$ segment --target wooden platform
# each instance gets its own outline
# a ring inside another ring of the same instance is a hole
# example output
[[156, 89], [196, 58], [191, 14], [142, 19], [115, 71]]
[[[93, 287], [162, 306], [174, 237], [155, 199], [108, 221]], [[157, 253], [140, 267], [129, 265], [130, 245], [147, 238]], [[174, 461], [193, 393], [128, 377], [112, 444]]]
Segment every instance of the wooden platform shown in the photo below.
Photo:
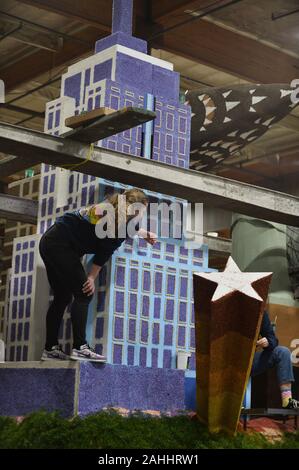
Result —
[[78, 115], [72, 116], [65, 119], [65, 126], [69, 127], [74, 129], [82, 126], [84, 127], [87, 125], [91, 124], [96, 120], [104, 116], [106, 116], [112, 114], [116, 112], [115, 110], [107, 107], [103, 107], [101, 108], [97, 108], [88, 112], [84, 112]]
[[81, 142], [90, 144], [137, 126], [152, 120], [156, 117], [156, 113], [142, 108], [128, 107], [118, 111], [114, 111], [108, 108], [101, 108], [82, 115], [71, 117], [66, 120], [66, 126], [75, 128], [73, 130], [61, 135], [60, 137], [67, 138]]

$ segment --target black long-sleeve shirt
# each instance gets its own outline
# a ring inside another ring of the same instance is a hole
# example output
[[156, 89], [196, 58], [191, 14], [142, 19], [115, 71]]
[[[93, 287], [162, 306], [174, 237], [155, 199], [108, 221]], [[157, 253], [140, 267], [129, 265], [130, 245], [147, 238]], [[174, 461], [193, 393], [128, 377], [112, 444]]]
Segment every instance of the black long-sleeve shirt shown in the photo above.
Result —
[[263, 339], [263, 337], [267, 338], [269, 345], [267, 348], [264, 348], [265, 351], [272, 351], [277, 345], [278, 347], [278, 340], [276, 336], [272, 325], [267, 311], [265, 311], [263, 316], [260, 330], [260, 334]]
[[[77, 212], [67, 212], [56, 220], [56, 224], [60, 227], [62, 235], [68, 239], [68, 240], [75, 252], [81, 257], [86, 254], [94, 254], [93, 263], [99, 266], [103, 266], [108, 260], [114, 252], [127, 238], [101, 238], [97, 237], [94, 224], [90, 223]], [[139, 228], [139, 225], [136, 226], [136, 232]]]

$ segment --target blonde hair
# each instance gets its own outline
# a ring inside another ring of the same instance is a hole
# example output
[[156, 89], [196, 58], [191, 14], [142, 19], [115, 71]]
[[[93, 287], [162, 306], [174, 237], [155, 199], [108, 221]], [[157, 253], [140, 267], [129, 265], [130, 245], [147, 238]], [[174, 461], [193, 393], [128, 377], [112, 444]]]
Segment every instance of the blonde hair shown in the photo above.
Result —
[[[87, 207], [81, 208], [79, 212], [84, 217], [88, 219], [90, 223], [97, 224], [101, 218], [102, 214], [97, 213], [97, 209], [102, 208], [105, 212], [105, 203], [111, 204], [114, 210], [114, 221], [116, 226], [120, 225], [124, 225], [132, 218], [136, 216], [130, 212], [130, 206], [133, 204], [142, 204], [147, 207], [149, 200], [145, 193], [141, 190], [137, 188], [133, 188], [125, 191], [121, 194], [117, 192], [106, 196], [106, 198], [103, 202]], [[108, 215], [109, 218], [109, 212]]]
[[126, 218], [119, 223], [125, 223], [131, 218], [135, 216], [130, 213], [129, 208], [132, 204], [136, 204], [138, 203], [147, 206], [149, 200], [146, 194], [141, 190], [137, 188], [133, 188], [131, 189], [125, 190], [122, 194], [118, 193], [114, 193], [107, 198], [108, 202], [114, 207], [115, 211], [115, 218], [116, 224], [118, 224], [119, 208], [119, 204], [120, 200], [123, 201], [123, 197], [125, 197], [125, 205], [126, 203], [125, 210], [119, 211], [121, 216], [124, 212]]

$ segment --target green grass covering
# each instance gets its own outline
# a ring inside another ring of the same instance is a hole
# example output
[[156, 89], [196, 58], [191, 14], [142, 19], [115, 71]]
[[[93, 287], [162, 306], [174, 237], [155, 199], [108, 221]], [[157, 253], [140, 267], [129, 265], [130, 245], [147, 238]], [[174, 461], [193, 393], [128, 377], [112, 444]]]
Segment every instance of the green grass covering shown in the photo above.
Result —
[[286, 434], [281, 441], [271, 444], [259, 433], [238, 433], [235, 437], [231, 438], [223, 434], [211, 435], [196, 420], [192, 420], [186, 416], [155, 418], [146, 417], [138, 414], [125, 418], [112, 411], [100, 413], [83, 418], [75, 418], [71, 420], [64, 419], [55, 413], [39, 412], [28, 415], [19, 425], [13, 418], [0, 417], [0, 449], [28, 449], [32, 448], [79, 449], [100, 448], [111, 449], [165, 449], [169, 448], [180, 449], [230, 449], [299, 448], [299, 433]]

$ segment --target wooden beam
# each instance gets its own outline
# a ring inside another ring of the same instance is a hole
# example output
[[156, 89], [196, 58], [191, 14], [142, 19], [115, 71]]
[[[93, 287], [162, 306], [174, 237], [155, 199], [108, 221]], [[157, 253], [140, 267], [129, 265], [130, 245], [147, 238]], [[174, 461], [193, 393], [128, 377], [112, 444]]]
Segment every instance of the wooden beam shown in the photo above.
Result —
[[[36, 52], [12, 65], [1, 69], [1, 78], [4, 82], [6, 87], [6, 92], [16, 88], [22, 84], [31, 80], [53, 68], [53, 53], [44, 50]], [[97, 29], [87, 28], [86, 29], [75, 35], [90, 44], [78, 43], [74, 46], [74, 43], [70, 41], [65, 41], [63, 49], [55, 54], [55, 66], [61, 66], [75, 59], [79, 60], [80, 55], [86, 54], [88, 52], [92, 53], [96, 41], [107, 34], [102, 31], [102, 36]]]
[[250, 38], [224, 28], [205, 20], [199, 20], [179, 27], [167, 33], [153, 41], [153, 46], [221, 70], [244, 79], [259, 83], [273, 83], [273, 80], [278, 83], [289, 83], [298, 76], [299, 63], [299, 59]]
[[156, 113], [142, 108], [132, 107], [127, 107], [109, 114], [100, 116], [90, 124], [80, 126], [62, 135], [62, 137], [67, 138], [88, 144], [98, 142], [98, 141], [145, 123], [156, 118]]
[[[225, 167], [225, 165], [217, 171], [217, 175], [251, 184], [256, 184], [265, 187], [271, 187], [277, 190], [281, 190], [292, 193], [291, 192], [290, 188], [296, 186], [295, 182], [298, 182], [298, 164], [297, 166], [299, 150], [294, 149], [293, 153], [282, 154], [278, 165], [275, 154], [257, 158], [247, 162], [244, 162], [241, 167], [232, 165]], [[285, 183], [285, 189], [281, 189], [284, 181]]]
[[277, 126], [286, 128], [296, 132], [299, 133], [299, 116], [291, 114], [290, 114], [287, 116], [277, 124]]
[[115, 112], [115, 110], [107, 107], [104, 107], [100, 108], [96, 108], [88, 112], [80, 113], [82, 114], [72, 116], [65, 119], [65, 126], [73, 129], [77, 128], [81, 126], [85, 126], [90, 124], [97, 119], [103, 116], [106, 116], [111, 114]]
[[14, 112], [32, 116], [33, 117], [40, 117], [42, 120], [45, 116], [45, 114], [46, 113], [33, 110], [32, 110], [11, 104], [7, 103], [8, 104], [3, 103], [5, 104], [0, 104], [0, 112], [1, 114], [1, 109], [6, 109]]
[[86, 1], [62, 0], [19, 0], [19, 2], [58, 14], [72, 18], [81, 22], [108, 32], [111, 30], [112, 12], [112, 0], [90, 0]]
[[48, 51], [55, 52], [59, 51], [63, 46], [63, 39], [55, 35], [43, 32], [39, 30], [37, 35], [37, 28], [33, 29], [25, 25], [22, 25], [10, 34], [11, 24], [7, 23], [8, 24], [1, 28], [1, 34], [3, 35], [7, 34], [7, 36], [14, 40], [40, 49], [44, 49]]
[[211, 5], [212, 2], [209, 0], [166, 0], [160, 1], [154, 0], [152, 3], [152, 19], [156, 22], [163, 24], [167, 23], [174, 20], [178, 23], [184, 19], [184, 14], [186, 10], [196, 11]]

